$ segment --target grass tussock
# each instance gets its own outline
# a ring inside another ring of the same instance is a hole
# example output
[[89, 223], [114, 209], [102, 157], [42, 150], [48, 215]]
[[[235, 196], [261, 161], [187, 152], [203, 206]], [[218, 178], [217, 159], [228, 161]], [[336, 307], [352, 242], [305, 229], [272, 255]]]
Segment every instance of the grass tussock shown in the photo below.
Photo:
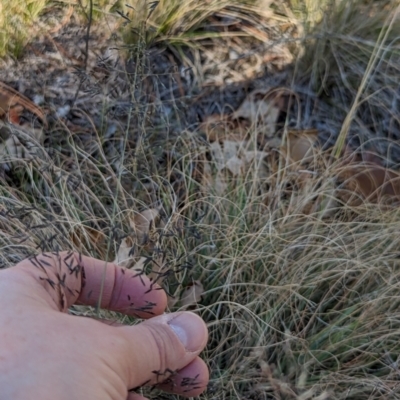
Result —
[[[170, 123], [163, 128], [149, 124], [149, 117], [138, 113], [144, 107], [138, 95], [127, 119], [131, 124], [108, 135], [94, 127], [92, 135], [59, 127], [43, 144], [34, 143], [34, 157], [2, 159], [13, 168], [1, 171], [0, 200], [0, 267], [9, 267], [33, 252], [72, 249], [106, 260], [114, 260], [122, 240], [127, 236], [132, 237], [135, 256], [152, 257], [147, 273], [157, 266], [160, 249], [164, 252], [165, 269], [172, 271], [162, 284], [176, 299], [169, 311], [186, 309], [178, 299], [187, 285], [198, 280], [205, 287], [201, 299], [193, 308], [209, 325], [210, 341], [203, 355], [211, 370], [211, 383], [203, 399], [236, 399], [257, 400], [284, 399], [305, 400], [399, 398], [398, 377], [400, 354], [400, 278], [399, 237], [400, 215], [398, 209], [359, 201], [355, 207], [344, 201], [340, 193], [345, 187], [338, 179], [341, 162], [316, 154], [314, 163], [299, 166], [289, 162], [282, 153], [263, 161], [266, 174], [260, 174], [260, 165], [255, 162], [235, 178], [227, 172], [222, 187], [210, 184], [209, 176], [216, 175], [209, 144], [196, 129], [180, 129], [178, 134], [168, 131], [172, 116], [180, 112], [173, 102]], [[323, 3], [324, 13], [317, 12], [316, 2], [287, 2], [304, 27], [304, 54], [292, 70], [294, 80], [310, 89], [326, 106], [317, 117], [329, 116], [325, 122], [339, 131], [347, 114], [352, 114], [348, 126], [340, 138], [349, 139], [352, 133], [377, 131], [389, 137], [393, 130], [397, 97], [394, 90], [397, 67], [397, 24], [390, 25], [394, 2], [381, 3], [361, 1]], [[203, 3], [164, 0], [152, 7], [140, 8], [140, 0], [129, 8], [125, 28], [133, 35], [132, 20], [147, 28], [145, 42], [187, 40], [203, 36], [211, 15], [248, 10], [255, 5], [211, 1]], [[160, 208], [160, 220], [145, 239], [137, 242], [129, 222], [130, 215], [150, 207]], [[283, 19], [280, 5], [270, 1], [270, 10]], [[155, 92], [166, 89], [154, 78]], [[136, 78], [131, 91], [141, 89]], [[117, 315], [112, 315], [125, 323], [133, 322]], [[351, 108], [359, 92], [359, 102]]]
[[299, 81], [305, 82], [312, 91], [325, 100], [329, 108], [326, 112], [332, 115], [337, 125], [341, 124], [340, 133], [335, 152], [336, 157], [343, 150], [346, 138], [351, 139], [356, 144], [385, 153], [389, 160], [391, 156], [387, 141], [384, 145], [378, 141], [396, 138], [399, 129], [397, 114], [398, 93], [396, 83], [399, 71], [398, 64], [400, 53], [399, 39], [400, 35], [399, 24], [400, 2], [391, 0], [379, 2], [369, 0], [364, 2], [358, 1], [333, 1], [327, 4], [323, 15], [318, 23], [312, 24], [314, 28], [307, 30], [304, 54], [298, 63]]
[[[210, 367], [212, 379], [206, 398], [225, 398], [268, 399], [277, 398], [300, 399], [322, 398], [327, 399], [391, 398], [396, 391], [397, 364], [400, 357], [398, 311], [400, 299], [398, 295], [400, 278], [398, 250], [400, 244], [397, 233], [400, 217], [397, 210], [380, 210], [376, 205], [351, 208], [339, 204], [326, 215], [319, 210], [306, 214], [307, 205], [319, 198], [332, 196], [329, 173], [323, 178], [308, 181], [308, 186], [293, 192], [287, 190], [289, 170], [260, 181], [255, 167], [249, 170], [246, 177], [230, 184], [223, 194], [194, 181], [190, 173], [201, 154], [193, 151], [193, 140], [182, 138], [173, 144], [174, 156], [169, 163], [152, 162], [152, 147], [145, 142], [137, 160], [143, 166], [132, 173], [134, 159], [126, 158], [119, 173], [108, 161], [90, 157], [81, 146], [70, 139], [75, 152], [76, 174], [68, 173], [62, 169], [39, 159], [15, 169], [11, 181], [1, 189], [0, 245], [2, 249], [2, 266], [10, 266], [24, 256], [40, 249], [74, 248], [97, 257], [113, 260], [123, 236], [130, 233], [129, 216], [132, 210], [143, 210], [150, 204], [162, 206], [162, 227], [157, 227], [151, 239], [165, 252], [168, 268], [184, 264], [186, 268], [163, 282], [166, 289], [178, 297], [188, 283], [198, 279], [206, 289], [196, 310], [207, 322], [210, 330], [210, 342], [204, 356]], [[148, 243], [136, 246], [136, 254], [157, 257], [157, 251], [149, 250]], [[181, 310], [179, 301], [170, 311]]]
[[[208, 39], [227, 37], [253, 36], [245, 29], [248, 21], [259, 20], [263, 17], [272, 15], [270, 9], [265, 9], [259, 6], [257, 1], [251, 0], [228, 0], [218, 1], [214, 0], [199, 2], [195, 0], [186, 1], [174, 0], [163, 0], [151, 2], [144, 0], [132, 0], [117, 12], [125, 17], [121, 25], [122, 33], [125, 43], [131, 46], [143, 45], [148, 46], [159, 44], [179, 46], [195, 46]], [[233, 31], [228, 27], [232, 21], [237, 21], [237, 26]]]
[[[63, 12], [63, 6], [68, 6], [68, 10], [73, 12], [80, 17], [83, 24], [95, 22], [99, 23], [111, 18], [113, 21], [119, 19], [119, 30], [126, 45], [135, 49], [160, 43], [179, 45], [193, 45], [202, 40], [227, 36], [238, 37], [255, 35], [239, 25], [233, 32], [223, 28], [233, 21], [241, 21], [246, 25], [257, 20], [274, 15], [267, 2], [266, 7], [263, 2], [252, 0], [197, 1], [163, 0], [158, 1], [138, 0], [131, 0], [124, 2], [77, 0], [70, 2], [60, 2], [58, 7], [53, 6], [48, 0], [25, 2], [18, 0], [7, 0], [3, 7], [5, 11], [0, 17], [0, 57], [10, 53], [18, 57], [29, 40], [39, 33], [34, 26], [40, 15], [45, 13], [47, 6], [49, 15], [45, 18], [47, 23], [53, 24], [51, 13], [58, 12]], [[46, 26], [41, 26], [42, 30], [46, 30]]]
[[30, 38], [30, 33], [34, 28], [34, 23], [36, 22], [39, 15], [43, 10], [47, 4], [47, 0], [5, 0], [0, 5], [0, 56], [2, 57], [10, 53], [16, 56], [20, 55], [24, 46]]

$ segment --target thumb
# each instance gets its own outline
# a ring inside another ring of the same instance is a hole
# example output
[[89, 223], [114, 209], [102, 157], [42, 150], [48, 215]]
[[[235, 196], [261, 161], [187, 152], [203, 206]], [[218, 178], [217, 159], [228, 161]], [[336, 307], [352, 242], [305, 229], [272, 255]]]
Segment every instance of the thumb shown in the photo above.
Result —
[[[176, 375], [188, 382], [193, 378], [193, 383], [197, 388], [206, 386], [208, 378], [208, 371], [203, 362], [197, 357], [206, 345], [208, 337], [207, 327], [202, 319], [194, 313], [188, 312], [178, 312], [152, 318], [135, 326], [129, 327], [125, 326], [116, 328], [125, 339], [124, 344], [119, 350], [118, 358], [121, 370], [119, 375], [126, 383], [128, 389], [148, 385], [155, 385], [167, 381], [173, 384]], [[185, 371], [185, 366], [190, 376], [185, 377], [178, 371]], [[172, 389], [172, 391], [179, 393], [181, 391]]]

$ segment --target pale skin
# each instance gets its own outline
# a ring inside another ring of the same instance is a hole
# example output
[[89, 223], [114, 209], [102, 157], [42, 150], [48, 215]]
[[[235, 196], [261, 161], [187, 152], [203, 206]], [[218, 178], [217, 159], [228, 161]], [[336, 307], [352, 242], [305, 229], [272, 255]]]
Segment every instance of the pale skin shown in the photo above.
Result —
[[[164, 314], [167, 302], [166, 293], [143, 275], [135, 276], [137, 272], [75, 253], [62, 252], [58, 254], [48, 253], [24, 260], [15, 267], [0, 271], [0, 400], [55, 400], [145, 400], [135, 389], [145, 385], [156, 385], [160, 389], [187, 397], [196, 396], [205, 390], [209, 377], [208, 368], [198, 355], [205, 347], [208, 337], [206, 325], [198, 315], [188, 312]], [[149, 319], [134, 326], [116, 326], [112, 323], [68, 314], [68, 308], [73, 304], [97, 305], [101, 293], [101, 308], [122, 312], [128, 315]]]

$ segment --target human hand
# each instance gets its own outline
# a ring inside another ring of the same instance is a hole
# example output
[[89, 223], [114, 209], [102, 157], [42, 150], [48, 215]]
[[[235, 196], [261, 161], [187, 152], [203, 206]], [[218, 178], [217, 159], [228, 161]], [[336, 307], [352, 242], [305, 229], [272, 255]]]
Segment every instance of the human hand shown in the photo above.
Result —
[[[196, 396], [205, 390], [209, 377], [207, 366], [198, 356], [205, 346], [208, 338], [207, 328], [201, 318], [190, 312], [181, 312], [161, 315], [165, 309], [167, 301], [165, 292], [144, 276], [135, 276], [135, 271], [121, 268], [113, 264], [69, 252], [47, 253], [24, 260], [16, 266], [0, 272], [0, 400], [32, 399], [37, 400], [145, 400], [142, 396], [129, 390], [145, 385], [157, 385], [160, 389], [185, 396]], [[68, 307], [75, 303], [95, 306], [101, 296], [101, 308], [108, 309], [143, 318], [152, 318], [135, 326], [113, 326], [94, 319], [67, 314]]]

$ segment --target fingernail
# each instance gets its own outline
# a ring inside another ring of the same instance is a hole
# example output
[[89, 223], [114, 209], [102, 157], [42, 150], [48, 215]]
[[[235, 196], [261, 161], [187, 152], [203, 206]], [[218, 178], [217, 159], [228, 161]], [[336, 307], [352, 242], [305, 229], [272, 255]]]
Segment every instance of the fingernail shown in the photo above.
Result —
[[203, 349], [206, 343], [207, 337], [208, 335], [206, 326], [204, 322], [200, 317], [193, 313], [189, 312], [184, 312], [167, 322], [179, 339], [184, 346], [187, 351], [191, 352], [195, 352]]

